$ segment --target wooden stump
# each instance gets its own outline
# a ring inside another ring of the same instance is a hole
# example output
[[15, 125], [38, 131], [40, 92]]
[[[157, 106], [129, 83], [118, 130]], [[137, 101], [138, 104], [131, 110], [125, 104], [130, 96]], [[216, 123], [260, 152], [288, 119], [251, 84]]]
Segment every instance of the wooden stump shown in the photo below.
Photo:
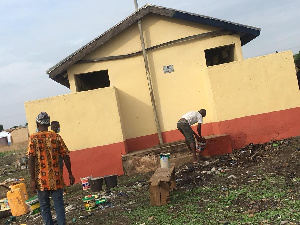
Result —
[[156, 206], [167, 205], [170, 201], [170, 191], [176, 188], [175, 169], [174, 165], [170, 168], [158, 168], [152, 176], [149, 181], [150, 202], [151, 205]]

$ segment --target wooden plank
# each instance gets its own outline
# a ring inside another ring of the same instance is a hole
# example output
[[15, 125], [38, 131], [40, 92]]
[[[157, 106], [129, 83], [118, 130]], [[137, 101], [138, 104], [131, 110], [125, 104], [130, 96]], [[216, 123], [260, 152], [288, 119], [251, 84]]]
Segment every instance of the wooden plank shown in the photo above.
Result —
[[150, 205], [155, 206], [160, 206], [160, 188], [157, 184], [156, 186], [151, 185], [149, 186], [150, 196]]
[[174, 189], [176, 186], [175, 171], [175, 167], [173, 166], [170, 168], [158, 168], [152, 176], [149, 181], [150, 200], [150, 204], [154, 206], [156, 206], [167, 205], [170, 201], [170, 190]]
[[167, 205], [170, 201], [170, 186], [168, 182], [161, 182], [159, 188], [160, 186], [160, 205]]
[[170, 168], [158, 168], [152, 176], [149, 181], [152, 185], [153, 182], [153, 185], [158, 185], [159, 182], [168, 182], [172, 180], [175, 180], [175, 167], [173, 166]]
[[176, 183], [175, 170], [173, 170], [171, 174], [170, 184], [171, 182], [170, 186], [171, 191], [172, 190], [176, 188]]

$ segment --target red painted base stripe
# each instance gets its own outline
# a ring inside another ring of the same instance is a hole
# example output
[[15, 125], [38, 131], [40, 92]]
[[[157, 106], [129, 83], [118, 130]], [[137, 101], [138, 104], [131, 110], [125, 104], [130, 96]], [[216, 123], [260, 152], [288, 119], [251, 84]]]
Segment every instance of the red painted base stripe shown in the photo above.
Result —
[[212, 156], [216, 155], [232, 153], [231, 139], [229, 135], [214, 135], [210, 136], [207, 136], [206, 139], [206, 145], [204, 151], [201, 153], [205, 156]]
[[[250, 143], [264, 143], [273, 139], [275, 140], [297, 136], [300, 136], [300, 107], [279, 111], [250, 116], [230, 120], [207, 124], [203, 124], [203, 136], [226, 134], [230, 135], [232, 148], [240, 148], [245, 146]], [[158, 135], [155, 134], [129, 139], [122, 143], [118, 143], [81, 150], [73, 151], [70, 154], [72, 166], [72, 170], [78, 184], [81, 178], [91, 175], [95, 177], [116, 174], [123, 175], [122, 160], [121, 156], [127, 152], [129, 152], [149, 148], [159, 144]], [[163, 132], [162, 135], [164, 143], [168, 143], [185, 139], [178, 130], [171, 130], [173, 131]], [[68, 182], [68, 174], [65, 168], [64, 171], [64, 180]], [[196, 131], [196, 125], [192, 128]]]
[[[86, 177], [91, 175], [94, 177], [109, 175], [117, 174], [118, 175], [124, 175], [122, 164], [122, 155], [125, 154], [125, 143], [116, 143], [109, 145], [101, 146], [74, 151], [73, 150], [70, 154], [72, 169], [73, 174], [76, 180], [76, 184], [81, 182], [80, 178]], [[64, 179], [67, 184], [69, 184], [68, 172], [64, 166]]]
[[[298, 136], [300, 135], [300, 107], [267, 113], [243, 117], [224, 121], [205, 124], [202, 125], [203, 132], [203, 136], [225, 134], [229, 134], [231, 138], [233, 148], [240, 148], [245, 146], [250, 143], [264, 143], [273, 139], [275, 140]], [[149, 148], [159, 143], [156, 135], [150, 135], [127, 140], [125, 141], [130, 144], [128, 146], [128, 151], [132, 151]], [[164, 143], [168, 143], [181, 140], [185, 140], [183, 136], [178, 130], [170, 130], [172, 131], [163, 132], [162, 135]], [[192, 127], [196, 132], [196, 125]]]
[[240, 148], [250, 143], [264, 143], [274, 139], [275, 140], [298, 136], [300, 135], [300, 107], [294, 108], [285, 110], [267, 113], [257, 115], [253, 116], [249, 116], [232, 120], [224, 121], [218, 123], [219, 128], [221, 133], [225, 133], [231, 136], [233, 148]]
[[135, 138], [128, 139], [125, 141], [127, 146], [128, 152], [130, 152], [138, 150], [150, 148], [154, 146], [159, 144], [159, 141], [158, 134], [151, 134], [153, 135], [148, 135]]

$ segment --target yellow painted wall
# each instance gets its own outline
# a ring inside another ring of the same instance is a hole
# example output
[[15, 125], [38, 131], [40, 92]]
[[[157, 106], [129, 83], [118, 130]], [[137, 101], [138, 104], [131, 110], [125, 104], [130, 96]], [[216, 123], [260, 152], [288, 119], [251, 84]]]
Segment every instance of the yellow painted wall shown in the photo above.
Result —
[[129, 60], [128, 59], [113, 61], [101, 62], [93, 64], [79, 64], [72, 67], [68, 72], [72, 74], [79, 72], [84, 73], [92, 71], [104, 70], [108, 70], [109, 78], [111, 82], [110, 84], [116, 87], [117, 89], [123, 124], [125, 139], [156, 133], [154, 118], [145, 72], [143, 59], [140, 57], [134, 57]]
[[245, 60], [240, 62], [235, 62], [209, 67], [208, 74], [211, 80], [212, 91], [216, 109], [218, 113], [218, 120], [220, 121], [275, 111], [283, 110], [300, 106], [300, 91], [298, 87], [292, 51], [287, 51], [268, 55], [262, 56]]
[[96, 50], [85, 57], [82, 59], [91, 59], [105, 57], [110, 56], [121, 55], [130, 53], [138, 51], [141, 51], [140, 37], [139, 32], [137, 24], [136, 26], [131, 26], [124, 31], [120, 33], [116, 36], [110, 39], [108, 43], [106, 43], [102, 46]]
[[61, 131], [60, 133], [70, 150], [75, 150], [110, 144], [114, 143], [123, 142], [124, 140], [117, 100], [117, 91], [114, 87], [100, 89], [89, 91], [58, 96], [34, 101], [25, 102], [25, 108], [27, 119], [29, 126], [29, 133], [32, 134], [36, 129], [35, 117], [42, 111], [46, 111], [50, 116], [51, 121], [56, 120], [60, 122], [61, 126]]
[[[200, 41], [196, 40], [177, 44], [149, 52], [149, 57], [151, 72], [153, 79], [154, 92], [157, 100], [157, 105], [162, 131], [166, 131], [176, 129], [176, 124], [180, 117], [185, 113], [193, 110], [197, 111], [203, 108], [207, 109], [207, 116], [205, 119], [205, 123], [216, 121], [216, 117], [210, 84], [210, 80], [208, 75], [204, 50], [221, 46], [233, 44], [240, 47], [240, 38], [233, 36], [219, 36], [221, 37], [209, 38]], [[174, 69], [174, 73], [164, 73], [163, 67], [168, 65], [173, 65]], [[240, 49], [236, 48], [235, 60], [242, 60], [242, 55]]]
[[[176, 129], [176, 123], [185, 112], [207, 108], [207, 116], [204, 120], [205, 123], [222, 121], [247, 116], [287, 109], [300, 106], [300, 92], [298, 88], [292, 52], [285, 52], [244, 60], [241, 47], [240, 37], [236, 35], [225, 35], [211, 38], [197, 39], [182, 42], [147, 51], [149, 65], [159, 120], [162, 132]], [[116, 60], [89, 63], [75, 64], [67, 70], [72, 94], [34, 101], [24, 103], [28, 120], [30, 133], [35, 132], [35, 118], [40, 111], [47, 111], [50, 115], [52, 120], [57, 120], [61, 122], [62, 135], [71, 150], [75, 150], [121, 142], [127, 139], [134, 138], [157, 133], [145, 72], [144, 60], [142, 55]], [[148, 47], [188, 36], [216, 30], [215, 28], [160, 16], [148, 15], [142, 21], [146, 46]], [[82, 59], [92, 59], [133, 53], [141, 49], [137, 24], [136, 23]], [[111, 87], [83, 92], [76, 92], [75, 76], [82, 74], [107, 69]], [[207, 67], [204, 50], [234, 44], [234, 62]], [[162, 66], [173, 65], [174, 72], [165, 74]]]
[[[148, 51], [148, 58], [161, 128], [162, 131], [166, 131], [176, 129], [176, 124], [181, 115], [191, 110], [198, 110], [205, 107], [209, 112], [205, 122], [215, 121], [216, 116], [211, 95], [210, 80], [208, 77], [205, 59], [204, 50], [231, 44], [235, 44], [235, 60], [243, 60], [240, 39], [235, 35], [231, 36], [227, 35], [216, 37], [184, 42], [154, 50]], [[123, 124], [124, 136], [127, 139], [157, 133], [145, 72], [143, 57], [140, 55], [134, 57], [116, 60], [93, 63], [75, 64], [68, 69], [68, 75], [72, 94], [76, 92], [76, 87], [74, 75], [79, 74], [103, 70], [107, 70], [111, 84], [117, 88]], [[142, 21], [142, 27], [144, 31], [146, 45], [148, 47], [188, 36], [216, 30], [215, 28], [175, 19], [159, 16], [146, 16]], [[141, 49], [137, 24], [135, 24], [116, 36], [83, 59], [92, 59], [115, 55], [132, 53]], [[163, 74], [163, 66], [170, 65], [174, 65], [175, 72], [170, 74]]]
[[147, 48], [153, 46], [167, 42], [173, 40], [179, 39], [185, 37], [204, 33], [219, 30], [219, 28], [214, 27], [205, 25], [201, 25], [196, 23], [168, 17], [150, 14], [142, 19], [142, 27], [144, 31], [145, 44]]

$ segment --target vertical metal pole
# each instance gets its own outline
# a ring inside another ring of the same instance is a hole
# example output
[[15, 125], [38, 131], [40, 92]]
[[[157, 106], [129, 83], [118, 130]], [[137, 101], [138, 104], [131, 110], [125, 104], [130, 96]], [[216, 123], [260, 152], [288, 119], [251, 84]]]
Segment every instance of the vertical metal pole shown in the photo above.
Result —
[[[144, 39], [143, 34], [141, 23], [141, 20], [138, 20], [138, 25], [140, 36], [141, 43], [144, 61], [146, 73], [147, 80], [148, 82], [148, 86], [150, 94], [151, 101], [154, 115], [155, 119], [156, 127], [158, 134], [160, 144], [163, 144], [163, 140], [162, 138], [160, 126], [159, 122], [158, 117], [155, 100], [153, 90], [152, 82], [149, 68], [146, 50], [145, 47]], [[138, 7], [137, 0], [134, 0], [135, 8], [136, 12], [138, 9]]]

